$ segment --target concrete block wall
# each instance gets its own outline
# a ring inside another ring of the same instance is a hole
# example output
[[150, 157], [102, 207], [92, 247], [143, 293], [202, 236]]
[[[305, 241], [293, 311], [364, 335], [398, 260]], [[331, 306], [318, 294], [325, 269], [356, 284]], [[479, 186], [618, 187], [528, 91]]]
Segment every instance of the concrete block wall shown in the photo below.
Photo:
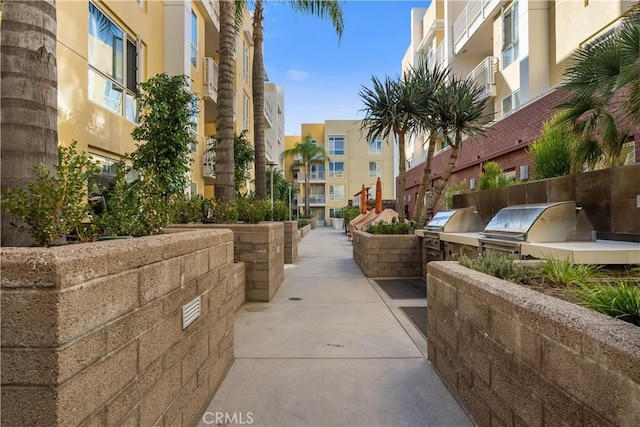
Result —
[[593, 311], [463, 267], [456, 262], [433, 262], [428, 264], [428, 357], [444, 380], [461, 401], [479, 426], [503, 425], [508, 426], [530, 425], [535, 426], [576, 425], [623, 426], [640, 425], [640, 329], [636, 326]]
[[310, 232], [312, 228], [311, 224], [308, 224], [299, 230], [301, 234], [301, 238], [303, 238]]
[[[230, 230], [201, 230], [174, 234], [45, 248], [1, 248], [2, 270], [1, 286], [2, 290], [2, 425], [93, 425], [194, 425], [234, 360], [233, 346], [234, 296], [241, 278], [241, 266], [233, 265], [233, 236]], [[182, 306], [199, 297], [201, 302], [201, 315], [183, 330]]]
[[284, 221], [284, 260], [285, 264], [292, 264], [296, 262], [298, 257], [298, 245], [300, 238], [298, 231], [297, 221]]
[[284, 279], [284, 222], [263, 222], [258, 224], [173, 224], [166, 229], [169, 233], [181, 230], [212, 229], [229, 229], [233, 231], [234, 246], [234, 260], [238, 262], [244, 262], [246, 270], [246, 301], [269, 302], [272, 298]]
[[416, 235], [375, 235], [361, 231], [354, 231], [352, 239], [353, 243], [353, 256], [356, 263], [367, 277], [422, 277], [423, 262], [422, 257], [422, 239]]

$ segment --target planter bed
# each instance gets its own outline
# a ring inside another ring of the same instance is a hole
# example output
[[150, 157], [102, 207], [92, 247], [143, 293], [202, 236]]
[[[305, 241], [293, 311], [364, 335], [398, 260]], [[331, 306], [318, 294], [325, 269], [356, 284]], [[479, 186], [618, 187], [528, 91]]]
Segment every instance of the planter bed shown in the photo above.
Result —
[[353, 256], [356, 263], [367, 277], [423, 277], [422, 272], [423, 267], [422, 260], [422, 249], [421, 245], [422, 239], [416, 235], [375, 235], [361, 231], [354, 231], [352, 236], [353, 244]]
[[464, 267], [455, 262], [430, 262], [427, 267], [428, 295], [427, 299], [429, 358], [450, 388], [459, 398], [480, 426], [499, 425], [640, 425], [640, 328], [591, 310]]

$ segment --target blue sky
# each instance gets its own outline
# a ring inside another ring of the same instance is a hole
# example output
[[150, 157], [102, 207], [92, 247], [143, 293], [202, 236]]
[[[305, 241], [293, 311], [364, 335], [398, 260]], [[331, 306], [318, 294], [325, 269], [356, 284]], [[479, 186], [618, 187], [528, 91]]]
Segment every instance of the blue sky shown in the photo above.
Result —
[[271, 82], [284, 86], [285, 95], [285, 135], [300, 135], [300, 123], [320, 123], [330, 119], [362, 119], [362, 106], [358, 93], [362, 85], [370, 86], [372, 74], [379, 77], [399, 75], [401, 68], [401, 61], [410, 43], [410, 10], [414, 7], [428, 7], [429, 0], [386, 0], [382, 1], [350, 0], [343, 5], [345, 29], [340, 43], [329, 21], [312, 16], [295, 13], [287, 3], [265, 1], [264, 42], [265, 69]]

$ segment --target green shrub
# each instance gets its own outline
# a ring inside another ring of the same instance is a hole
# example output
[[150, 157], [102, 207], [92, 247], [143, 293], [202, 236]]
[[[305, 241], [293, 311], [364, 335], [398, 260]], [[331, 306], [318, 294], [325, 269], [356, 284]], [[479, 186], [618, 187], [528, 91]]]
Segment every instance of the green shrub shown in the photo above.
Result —
[[237, 199], [238, 213], [238, 219], [247, 223], [255, 224], [269, 219], [271, 214], [271, 206], [270, 201], [257, 199], [253, 197], [241, 197]]
[[636, 283], [626, 280], [622, 280], [615, 284], [599, 284], [591, 283], [579, 284], [575, 292], [582, 301], [585, 306], [619, 319], [640, 326], [640, 286]]
[[172, 218], [171, 222], [185, 224], [183, 223], [198, 222], [202, 221], [203, 211], [203, 206], [204, 198], [200, 195], [195, 195], [191, 197], [185, 194], [174, 197], [172, 209]]
[[457, 183], [452, 183], [448, 185], [445, 191], [445, 209], [453, 209], [453, 199], [454, 195], [461, 194], [467, 191], [467, 183], [465, 179]]
[[493, 251], [487, 251], [472, 259], [464, 255], [459, 255], [458, 262], [465, 267], [506, 280], [516, 283], [523, 283], [527, 275], [525, 269], [522, 265], [515, 263], [513, 259], [509, 254]]
[[566, 125], [559, 124], [553, 119], [544, 123], [541, 135], [534, 143], [530, 145], [528, 151], [532, 157], [535, 170], [535, 177], [538, 179], [545, 179], [560, 176], [568, 175], [571, 171], [572, 159], [573, 155], [572, 152], [575, 138], [571, 129]]
[[211, 222], [221, 224], [232, 224], [238, 222], [238, 209], [235, 202], [224, 199], [217, 199], [213, 198], [211, 199], [205, 199], [204, 203], [205, 209], [207, 212], [206, 217], [206, 222]]
[[361, 213], [360, 208], [356, 206], [348, 206], [344, 208], [343, 209], [343, 215], [344, 219], [347, 224], [355, 218]]
[[397, 217], [393, 217], [391, 223], [387, 223], [382, 221], [374, 223], [369, 226], [366, 231], [371, 234], [378, 234], [376, 235], [385, 234], [392, 234], [396, 235], [409, 234], [413, 234], [413, 232], [417, 227], [414, 222], [399, 222]]
[[336, 209], [335, 211], [334, 209], [333, 215], [330, 217], [335, 218], [343, 218], [343, 210], [341, 209]]
[[83, 225], [83, 221], [88, 219], [89, 206], [87, 200], [89, 186], [91, 177], [98, 172], [98, 168], [85, 153], [76, 153], [76, 140], [68, 147], [58, 147], [58, 163], [55, 167], [55, 174], [42, 164], [32, 169], [35, 179], [26, 185], [26, 189], [18, 188], [11, 188], [7, 190], [6, 196], [2, 201], [2, 209], [11, 214], [28, 225], [28, 231], [32, 238], [41, 246], [50, 247], [55, 240], [68, 234], [75, 233], [81, 241], [89, 240], [95, 235]]
[[554, 283], [566, 286], [573, 285], [577, 285], [585, 283], [594, 276], [595, 271], [599, 268], [599, 266], [584, 264], [575, 264], [571, 261], [563, 258], [547, 257], [541, 267], [542, 275]]
[[305, 219], [298, 219], [298, 229], [305, 227], [307, 224], [308, 226], [308, 221]]
[[281, 200], [275, 200], [273, 207], [273, 221], [284, 221], [289, 219], [289, 209], [288, 204]]
[[509, 185], [514, 181], [506, 177], [505, 173], [496, 162], [490, 161], [483, 165], [484, 172], [479, 175], [478, 184], [479, 190], [489, 189], [503, 187]]

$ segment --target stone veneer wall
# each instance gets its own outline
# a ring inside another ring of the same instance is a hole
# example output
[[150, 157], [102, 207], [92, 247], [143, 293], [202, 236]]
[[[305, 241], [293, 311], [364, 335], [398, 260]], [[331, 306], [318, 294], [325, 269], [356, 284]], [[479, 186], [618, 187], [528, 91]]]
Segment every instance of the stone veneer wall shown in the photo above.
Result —
[[234, 245], [234, 260], [238, 262], [244, 262], [246, 270], [246, 301], [269, 302], [272, 298], [284, 279], [284, 254], [285, 250], [284, 235], [284, 222], [262, 222], [258, 224], [173, 224], [165, 230], [172, 232], [188, 229], [229, 229], [233, 231]]
[[[229, 230], [202, 230], [173, 234], [44, 248], [1, 248], [2, 270], [2, 425], [93, 425], [195, 425], [233, 361], [233, 324], [242, 284], [242, 266], [233, 264], [233, 236]], [[183, 330], [182, 324], [182, 305], [201, 297], [201, 316]]]
[[298, 244], [301, 237], [299, 236], [298, 229], [297, 221], [284, 221], [284, 264], [292, 264], [296, 262], [298, 257]]
[[353, 256], [356, 263], [367, 277], [422, 277], [422, 239], [416, 235], [375, 235], [361, 231], [353, 231]]
[[311, 224], [308, 224], [300, 229], [299, 230], [301, 239], [302, 238], [303, 238], [310, 232], [312, 228]]
[[640, 426], [640, 327], [596, 312], [466, 268], [455, 262], [430, 262], [428, 266], [428, 356], [452, 391], [458, 396], [479, 426], [502, 425], [599, 425]]

